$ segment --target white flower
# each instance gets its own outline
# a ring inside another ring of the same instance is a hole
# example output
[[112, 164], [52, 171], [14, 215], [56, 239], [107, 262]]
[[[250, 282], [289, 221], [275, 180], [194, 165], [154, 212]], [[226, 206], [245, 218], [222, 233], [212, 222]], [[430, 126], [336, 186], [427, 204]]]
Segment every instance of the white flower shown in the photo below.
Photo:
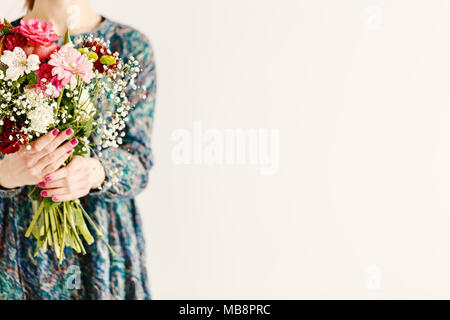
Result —
[[28, 74], [39, 69], [40, 60], [38, 56], [33, 54], [27, 57], [26, 53], [20, 47], [16, 47], [13, 51], [6, 50], [2, 56], [0, 57], [0, 61], [8, 66], [8, 68], [6, 71], [6, 80], [10, 80], [15, 81], [25, 73]]
[[26, 102], [33, 106], [33, 110], [29, 111], [27, 115], [30, 124], [28, 129], [39, 133], [47, 133], [48, 127], [54, 123], [54, 107], [50, 104], [48, 99], [36, 93], [34, 88], [25, 88], [24, 93], [26, 97]]
[[81, 94], [79, 101], [78, 111], [83, 121], [87, 121], [93, 114], [95, 110], [94, 104], [91, 101], [91, 99], [90, 94], [88, 90], [84, 89]]
[[28, 119], [30, 120], [30, 124], [29, 129], [39, 133], [46, 133], [49, 127], [54, 121], [54, 117], [53, 108], [48, 105], [40, 105], [28, 113]]

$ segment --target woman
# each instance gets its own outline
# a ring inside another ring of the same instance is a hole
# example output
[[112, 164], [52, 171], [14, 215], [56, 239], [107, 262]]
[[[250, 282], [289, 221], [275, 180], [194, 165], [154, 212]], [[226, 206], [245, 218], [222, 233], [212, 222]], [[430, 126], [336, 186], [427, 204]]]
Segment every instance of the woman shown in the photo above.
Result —
[[[145, 250], [140, 217], [133, 198], [147, 186], [148, 173], [152, 165], [150, 142], [156, 87], [153, 52], [149, 42], [145, 36], [132, 28], [116, 23], [95, 13], [90, 6], [88, 0], [27, 0], [28, 11], [24, 19], [34, 18], [52, 22], [57, 33], [62, 36], [67, 29], [74, 35], [90, 33], [110, 41], [112, 52], [118, 51], [122, 57], [134, 56], [144, 70], [136, 81], [148, 89], [146, 98], [131, 96], [130, 100], [137, 105], [130, 114], [123, 145], [119, 148], [105, 150], [101, 159], [75, 157], [67, 167], [60, 169], [67, 153], [77, 144], [76, 138], [71, 140], [72, 130], [50, 132], [33, 142], [31, 152], [22, 147], [19, 153], [0, 157], [0, 299], [150, 299], [145, 258]], [[30, 187], [38, 183], [42, 190], [41, 195], [57, 201], [66, 201], [80, 198], [83, 205], [101, 226], [106, 233], [106, 238], [116, 254], [112, 257], [107, 248], [99, 241], [87, 248], [88, 253], [84, 256], [78, 255], [66, 247], [67, 258], [60, 267], [52, 249], [34, 258], [35, 242], [23, 236], [33, 217], [31, 203], [27, 197]], [[119, 182], [109, 183], [116, 171], [122, 172]], [[19, 20], [12, 24], [19, 25]]]

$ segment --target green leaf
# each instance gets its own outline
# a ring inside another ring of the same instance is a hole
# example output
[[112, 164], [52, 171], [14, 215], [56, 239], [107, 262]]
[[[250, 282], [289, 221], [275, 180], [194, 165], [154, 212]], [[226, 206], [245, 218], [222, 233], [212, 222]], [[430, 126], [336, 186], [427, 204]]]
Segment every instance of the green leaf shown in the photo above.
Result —
[[64, 44], [67, 44], [71, 42], [69, 30], [67, 30], [64, 37]]
[[25, 79], [28, 77], [24, 75], [20, 77], [17, 81], [18, 84], [22, 84], [25, 80]]
[[3, 30], [2, 31], [2, 35], [7, 35], [12, 33], [12, 29], [10, 27], [10, 22], [5, 18], [3, 21], [3, 23], [5, 26]]
[[92, 61], [95, 62], [98, 60], [98, 56], [95, 52], [91, 51], [90, 52], [88, 48], [81, 48], [77, 50], [84, 55], [87, 55], [90, 60], [94, 60]]
[[44, 207], [46, 211], [50, 211], [55, 208], [59, 206], [61, 204], [56, 202], [55, 202], [50, 198], [43, 198], [42, 201], [44, 203]]
[[5, 27], [3, 30], [3, 35], [8, 35], [12, 33], [12, 31], [9, 27]]
[[115, 64], [117, 60], [116, 59], [115, 57], [107, 55], [105, 55], [100, 58], [100, 63], [104, 64], [102, 65], [106, 65], [110, 66]]
[[33, 201], [38, 201], [40, 198], [40, 189], [36, 186], [28, 195], [29, 199]]
[[85, 125], [84, 130], [83, 129], [84, 136], [89, 137], [91, 135], [93, 127], [94, 118], [92, 116], [87, 122]]
[[31, 85], [37, 84], [38, 77], [37, 76], [35, 73], [36, 72], [31, 71], [27, 76], [28, 83]]

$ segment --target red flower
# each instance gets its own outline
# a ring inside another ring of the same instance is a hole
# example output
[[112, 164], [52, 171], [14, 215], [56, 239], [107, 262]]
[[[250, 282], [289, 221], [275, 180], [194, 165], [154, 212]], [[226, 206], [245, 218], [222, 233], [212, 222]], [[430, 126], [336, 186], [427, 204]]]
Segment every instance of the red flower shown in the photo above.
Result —
[[1, 53], [5, 50], [13, 51], [15, 47], [21, 47], [25, 52], [28, 56], [32, 54], [38, 55], [41, 61], [48, 59], [52, 53], [59, 49], [59, 46], [55, 43], [51, 43], [47, 45], [40, 45], [28, 40], [26, 37], [19, 33], [15, 30], [14, 32], [3, 37], [3, 44], [2, 48]]
[[[105, 73], [108, 75], [112, 72], [116, 72], [118, 69], [119, 59], [116, 59], [116, 63], [107, 67], [106, 72], [104, 66], [100, 61], [103, 56], [109, 56], [114, 57], [114, 55], [105, 47], [96, 41], [86, 43], [85, 47], [90, 48], [91, 51], [95, 52], [98, 56], [98, 58], [96, 62], [94, 62], [94, 68], [100, 73]], [[95, 51], [92, 50], [93, 47], [95, 47]]]
[[[27, 135], [21, 132], [17, 127], [16, 122], [12, 121], [8, 118], [3, 119], [3, 124], [1, 128], [0, 139], [0, 152], [4, 154], [11, 154], [19, 151], [21, 144], [27, 143]], [[20, 139], [24, 139], [22, 143]]]
[[6, 50], [13, 51], [15, 47], [19, 47], [23, 48], [27, 43], [28, 41], [25, 37], [20, 34], [16, 33], [12, 33], [10, 34], [5, 36], [3, 42], [3, 50]]
[[[54, 93], [54, 98], [58, 97], [63, 88], [62, 80], [58, 80], [57, 76], [53, 76], [52, 74], [53, 66], [47, 63], [42, 63], [44, 64], [41, 64], [39, 69], [35, 71], [36, 74], [38, 78], [37, 91], [38, 92], [45, 91], [47, 84], [50, 83], [57, 89]], [[45, 79], [45, 81], [42, 80]]]
[[10, 30], [12, 29], [12, 25], [9, 23], [5, 24], [0, 22], [0, 30], [2, 31], [6, 28], [10, 29]]

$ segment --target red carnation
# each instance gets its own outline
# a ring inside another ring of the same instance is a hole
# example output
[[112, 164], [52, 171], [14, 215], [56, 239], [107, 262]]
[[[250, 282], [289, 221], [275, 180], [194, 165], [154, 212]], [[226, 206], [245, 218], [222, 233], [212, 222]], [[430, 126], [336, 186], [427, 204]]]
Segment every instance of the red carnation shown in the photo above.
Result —
[[48, 63], [44, 63], [40, 65], [39, 69], [35, 71], [36, 74], [38, 78], [37, 91], [38, 92], [45, 91], [46, 88], [49, 83], [53, 85], [56, 89], [56, 90], [53, 95], [55, 98], [58, 97], [61, 92], [63, 88], [62, 80], [58, 80], [58, 77], [52, 75], [52, 71], [54, 67], [52, 66]]
[[[26, 143], [27, 143], [27, 135], [20, 131], [17, 126], [16, 122], [12, 121], [8, 118], [3, 119], [3, 124], [1, 128], [0, 139], [0, 152], [4, 154], [12, 154], [20, 150], [20, 145]], [[23, 143], [19, 139], [24, 139]]]
[[4, 40], [3, 41], [3, 50], [6, 50], [13, 51], [15, 47], [20, 47], [22, 48], [27, 44], [28, 40], [22, 35], [18, 33], [12, 33], [10, 34], [5, 36]]

